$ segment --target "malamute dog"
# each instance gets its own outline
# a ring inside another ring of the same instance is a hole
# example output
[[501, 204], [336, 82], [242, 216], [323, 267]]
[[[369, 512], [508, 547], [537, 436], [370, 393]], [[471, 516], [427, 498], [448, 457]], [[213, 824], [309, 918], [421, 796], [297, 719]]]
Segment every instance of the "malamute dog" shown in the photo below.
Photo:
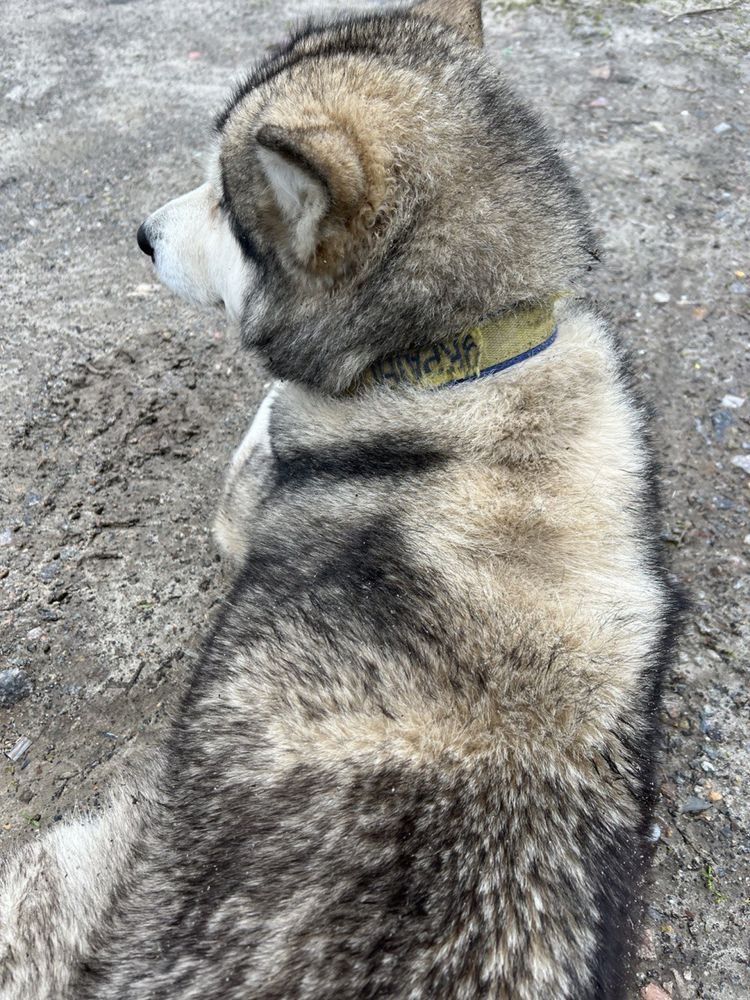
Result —
[[192, 302], [223, 305], [239, 320], [243, 339], [278, 380], [234, 460], [217, 522], [217, 537], [237, 573], [153, 773], [139, 774], [103, 815], [65, 826], [5, 864], [0, 902], [0, 994], [4, 1000], [377, 1000], [565, 1000], [614, 1000], [625, 996], [642, 876], [648, 860], [660, 685], [678, 612], [657, 551], [652, 469], [639, 406], [634, 402], [612, 333], [570, 293], [597, 251], [582, 200], [548, 136], [483, 56], [480, 4], [474, 0], [430, 0], [416, 6], [341, 17], [303, 27], [248, 75], [219, 116], [208, 181], [150, 216], [138, 233], [162, 280]]

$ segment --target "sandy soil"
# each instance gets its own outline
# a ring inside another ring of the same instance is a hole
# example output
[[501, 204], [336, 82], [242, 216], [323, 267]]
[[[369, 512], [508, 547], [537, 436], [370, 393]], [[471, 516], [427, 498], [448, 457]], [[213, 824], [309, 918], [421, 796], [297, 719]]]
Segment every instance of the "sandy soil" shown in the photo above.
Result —
[[[232, 79], [310, 3], [191, 0], [8, 0], [3, 9], [3, 56], [0, 62], [0, 270], [3, 274], [0, 385], [0, 736], [4, 751], [26, 736], [32, 747], [17, 761], [0, 764], [0, 850], [35, 836], [79, 807], [96, 807], [115, 778], [118, 761], [158, 739], [222, 589], [221, 570], [207, 531], [225, 464], [260, 396], [263, 379], [217, 315], [197, 315], [157, 286], [134, 241], [136, 227], [149, 211], [197, 182], [208, 123]], [[653, 403], [666, 506], [664, 538], [676, 573], [693, 594], [690, 621], [667, 691], [659, 842], [641, 963], [642, 983], [656, 982], [678, 999], [747, 1000], [750, 893], [748, 686], [750, 518], [750, 259], [748, 255], [750, 11], [743, 3], [712, 13], [683, 13], [712, 3], [550, 2], [486, 3], [487, 39], [495, 58], [558, 131], [596, 213], [607, 254], [587, 290], [622, 332], [633, 351], [642, 388]]]

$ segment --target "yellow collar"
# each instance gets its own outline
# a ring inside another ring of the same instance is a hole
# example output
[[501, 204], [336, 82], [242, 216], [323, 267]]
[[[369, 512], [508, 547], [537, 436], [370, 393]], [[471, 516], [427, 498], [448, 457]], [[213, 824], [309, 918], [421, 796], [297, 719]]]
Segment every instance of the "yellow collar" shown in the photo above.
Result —
[[450, 386], [479, 379], [504, 370], [543, 351], [554, 342], [557, 332], [554, 316], [555, 297], [542, 304], [521, 307], [494, 317], [428, 347], [378, 361], [365, 371], [357, 383], [356, 387], [378, 384], [396, 385], [405, 383], [421, 388], [430, 389]]

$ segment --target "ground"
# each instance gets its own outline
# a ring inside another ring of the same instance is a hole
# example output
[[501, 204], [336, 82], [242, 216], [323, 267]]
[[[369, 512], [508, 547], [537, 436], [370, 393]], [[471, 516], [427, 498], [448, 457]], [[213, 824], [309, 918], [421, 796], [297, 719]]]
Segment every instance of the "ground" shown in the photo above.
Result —
[[[208, 528], [225, 464], [260, 399], [263, 378], [219, 315], [196, 314], [159, 287], [135, 243], [136, 226], [152, 209], [198, 182], [209, 123], [233, 78], [312, 4], [282, 0], [181, 0], [11, 0], [4, 8], [4, 53], [0, 70], [0, 255], [3, 274], [0, 385], [0, 737], [5, 751], [25, 736], [32, 746], [16, 760], [0, 764], [0, 851], [37, 835], [81, 807], [98, 807], [125, 756], [145, 752], [158, 739], [224, 586]], [[656, 410], [653, 425], [665, 501], [664, 538], [675, 573], [693, 598], [688, 624], [666, 691], [658, 844], [640, 963], [641, 984], [658, 984], [676, 999], [746, 1000], [750, 994], [750, 748], [748, 744], [748, 648], [750, 636], [750, 330], [749, 181], [750, 10], [740, 2], [486, 2], [487, 43], [493, 57], [554, 128], [591, 203], [606, 255], [584, 288], [623, 335], [634, 355], [638, 381]]]

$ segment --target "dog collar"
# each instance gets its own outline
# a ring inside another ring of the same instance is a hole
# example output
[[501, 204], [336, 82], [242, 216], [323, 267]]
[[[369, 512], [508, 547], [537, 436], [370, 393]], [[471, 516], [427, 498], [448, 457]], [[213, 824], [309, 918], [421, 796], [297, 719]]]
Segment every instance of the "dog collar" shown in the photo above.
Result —
[[498, 373], [542, 352], [555, 341], [557, 330], [554, 318], [555, 298], [541, 304], [520, 307], [494, 317], [428, 347], [388, 358], [373, 364], [360, 378], [357, 386], [371, 386], [377, 384], [388, 384], [392, 386], [405, 383], [424, 389], [443, 388], [477, 380]]

